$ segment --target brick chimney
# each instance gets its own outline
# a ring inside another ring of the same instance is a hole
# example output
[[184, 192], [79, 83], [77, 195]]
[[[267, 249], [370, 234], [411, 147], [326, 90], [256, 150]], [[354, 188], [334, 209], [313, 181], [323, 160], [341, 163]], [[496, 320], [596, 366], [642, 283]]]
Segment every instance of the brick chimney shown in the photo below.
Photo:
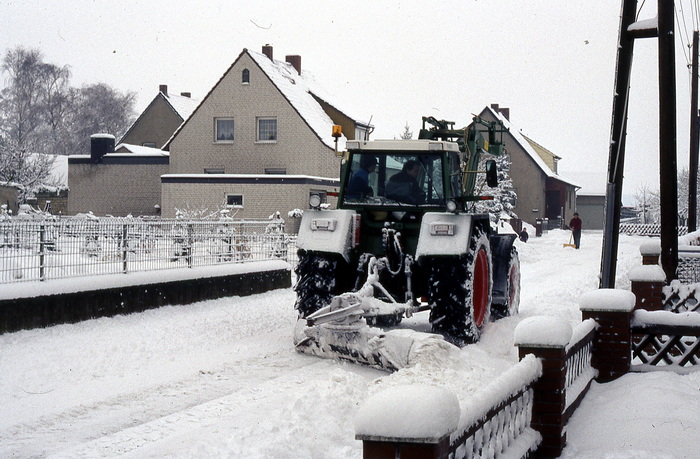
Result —
[[159, 91], [163, 93], [166, 97], [168, 94], [168, 86], [166, 85], [161, 84], [159, 87]]
[[287, 63], [289, 63], [295, 68], [297, 72], [301, 75], [301, 56], [299, 55], [287, 55], [285, 59]]
[[191, 98], [191, 92], [181, 92], [180, 95], [184, 97]]
[[491, 104], [491, 107], [495, 112], [500, 113], [509, 121], [510, 112], [510, 108], [501, 108], [500, 109], [499, 104]]
[[262, 47], [262, 51], [265, 56], [269, 58], [267, 59], [273, 60], [273, 48], [271, 45], [267, 44]]

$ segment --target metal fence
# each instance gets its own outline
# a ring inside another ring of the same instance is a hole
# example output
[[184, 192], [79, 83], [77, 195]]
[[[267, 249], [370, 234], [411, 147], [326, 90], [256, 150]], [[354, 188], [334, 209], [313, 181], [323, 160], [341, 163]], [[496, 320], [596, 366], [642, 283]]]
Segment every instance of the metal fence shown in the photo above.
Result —
[[290, 262], [288, 248], [291, 239], [284, 231], [284, 220], [258, 221], [232, 220], [204, 221], [164, 220], [149, 220], [125, 218], [73, 219], [22, 221], [18, 220], [0, 221], [0, 283], [21, 282], [98, 275], [208, 266], [226, 263], [241, 263], [280, 259]]

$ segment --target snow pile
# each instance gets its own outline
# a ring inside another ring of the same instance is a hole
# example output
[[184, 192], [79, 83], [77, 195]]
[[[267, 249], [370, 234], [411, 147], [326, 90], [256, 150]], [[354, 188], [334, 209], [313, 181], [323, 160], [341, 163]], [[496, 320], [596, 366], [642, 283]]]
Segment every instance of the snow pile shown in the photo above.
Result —
[[541, 316], [526, 318], [516, 327], [514, 337], [515, 344], [521, 346], [552, 347], [564, 347], [569, 344], [572, 334], [572, 328], [570, 324], [562, 319], [557, 317]]
[[630, 312], [634, 309], [636, 302], [636, 296], [630, 291], [618, 289], [599, 289], [599, 290], [588, 292], [581, 297], [580, 304], [581, 310], [592, 311], [623, 311]]
[[634, 282], [665, 282], [666, 276], [661, 266], [657, 265], [640, 265], [631, 270], [628, 275], [629, 279]]
[[423, 384], [394, 386], [379, 392], [368, 398], [359, 410], [355, 419], [355, 433], [359, 436], [437, 440], [454, 431], [457, 427], [460, 416], [459, 401], [453, 392], [447, 389], [440, 387]]

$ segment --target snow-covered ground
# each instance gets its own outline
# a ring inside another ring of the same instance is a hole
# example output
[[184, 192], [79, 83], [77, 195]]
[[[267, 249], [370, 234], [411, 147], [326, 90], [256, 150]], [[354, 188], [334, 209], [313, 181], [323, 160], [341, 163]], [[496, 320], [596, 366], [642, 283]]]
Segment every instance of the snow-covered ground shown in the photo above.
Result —
[[[354, 365], [296, 354], [291, 343], [295, 320], [293, 290], [286, 289], [253, 296], [221, 299], [187, 306], [166, 307], [137, 314], [0, 335], [0, 457], [76, 457], [115, 456], [136, 457], [361, 458], [361, 442], [354, 439], [354, 418], [365, 399], [391, 385], [426, 384], [446, 386], [466, 394], [479, 390], [517, 361], [512, 332], [521, 319], [537, 315], [555, 315], [576, 323], [581, 317], [577, 304], [581, 294], [597, 288], [602, 234], [584, 231], [581, 250], [562, 248], [569, 234], [553, 230], [541, 238], [532, 237], [527, 244], [518, 243], [522, 267], [521, 315], [488, 324], [480, 343], [466, 347], [449, 359], [423, 361], [393, 374]], [[684, 376], [658, 372], [649, 374], [631, 374], [605, 385], [595, 384], [569, 424], [566, 458], [696, 458], [700, 449], [700, 372]], [[638, 247], [646, 238], [620, 237], [618, 288], [629, 288], [626, 272], [641, 262]], [[403, 326], [424, 329], [425, 318], [415, 317]]]

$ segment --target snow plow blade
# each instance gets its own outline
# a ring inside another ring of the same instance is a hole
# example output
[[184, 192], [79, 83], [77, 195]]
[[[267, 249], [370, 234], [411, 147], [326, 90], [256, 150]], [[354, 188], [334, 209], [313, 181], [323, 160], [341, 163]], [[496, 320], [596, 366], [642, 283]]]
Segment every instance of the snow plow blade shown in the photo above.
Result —
[[394, 371], [414, 365], [424, 358], [434, 360], [440, 354], [447, 356], [454, 352], [459, 352], [459, 348], [449, 343], [440, 335], [415, 331], [408, 329], [396, 329], [388, 331], [378, 328], [368, 326], [363, 320], [350, 324], [324, 323], [308, 326], [306, 319], [299, 319], [296, 326], [294, 340], [295, 346], [298, 352], [320, 357], [354, 362], [383, 370]]

